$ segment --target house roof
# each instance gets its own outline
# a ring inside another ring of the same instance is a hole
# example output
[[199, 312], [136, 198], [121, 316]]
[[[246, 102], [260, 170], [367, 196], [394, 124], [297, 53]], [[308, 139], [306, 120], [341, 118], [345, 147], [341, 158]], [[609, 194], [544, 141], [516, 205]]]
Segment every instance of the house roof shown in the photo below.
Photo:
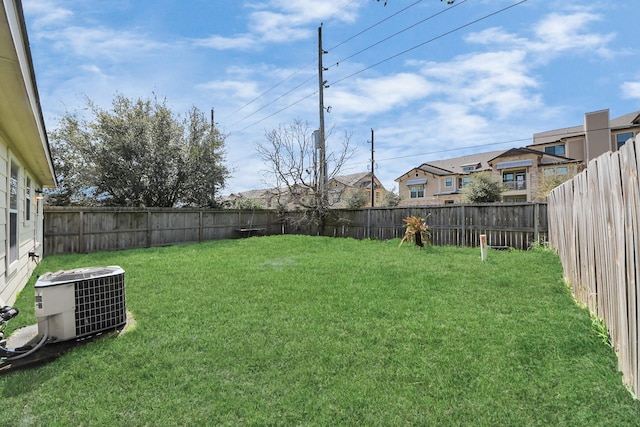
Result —
[[489, 160], [503, 152], [503, 150], [499, 151], [495, 151], [473, 154], [440, 160], [431, 161], [427, 163], [424, 163], [417, 167], [411, 169], [396, 179], [396, 181], [415, 170], [419, 170], [439, 176], [456, 175], [462, 175], [470, 173], [462, 169], [466, 166], [479, 165], [473, 172], [491, 169], [488, 163]]
[[610, 121], [610, 125], [611, 129], [622, 129], [637, 126], [640, 122], [640, 111], [636, 111], [611, 120]]
[[352, 187], [356, 185], [363, 179], [367, 177], [370, 177], [371, 173], [369, 172], [362, 172], [353, 174], [334, 176], [333, 180], [337, 181], [347, 186]]
[[239, 196], [243, 198], [250, 199], [259, 199], [265, 197], [265, 195], [271, 194], [269, 189], [259, 189], [257, 190], [250, 190], [238, 193]]
[[450, 172], [447, 174], [467, 174], [468, 172], [464, 171], [462, 167], [479, 164], [479, 167], [474, 171], [478, 171], [490, 169], [488, 161], [504, 152], [504, 150], [500, 150], [496, 151], [493, 151], [473, 154], [441, 160], [431, 161], [427, 164]]
[[4, 0], [0, 12], [0, 82], [0, 127], [8, 140], [7, 144], [30, 171], [40, 184], [49, 187], [57, 186], [50, 149], [40, 103], [21, 1], [17, 0]]
[[532, 149], [525, 147], [520, 147], [518, 148], [513, 148], [506, 151], [492, 159], [489, 160], [489, 163], [493, 163], [496, 159], [525, 155], [530, 154], [538, 156], [538, 163], [543, 165], [565, 163], [577, 162], [577, 160], [570, 158], [566, 157], [543, 152], [538, 150]]
[[[533, 143], [531, 146], [546, 144], [560, 141], [564, 139], [585, 135], [584, 125], [580, 125], [564, 128], [562, 128], [533, 134]], [[611, 129], [623, 129], [640, 125], [640, 111], [635, 111], [610, 120], [610, 125]]]

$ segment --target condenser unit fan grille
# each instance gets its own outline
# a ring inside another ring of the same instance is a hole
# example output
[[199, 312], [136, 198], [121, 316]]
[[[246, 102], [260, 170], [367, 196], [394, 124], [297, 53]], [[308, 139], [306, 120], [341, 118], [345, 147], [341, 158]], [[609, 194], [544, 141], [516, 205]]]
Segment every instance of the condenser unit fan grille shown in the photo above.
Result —
[[124, 273], [109, 276], [83, 280], [75, 282], [75, 314], [76, 336], [82, 336], [87, 335], [108, 329], [116, 328], [126, 323], [126, 310]]

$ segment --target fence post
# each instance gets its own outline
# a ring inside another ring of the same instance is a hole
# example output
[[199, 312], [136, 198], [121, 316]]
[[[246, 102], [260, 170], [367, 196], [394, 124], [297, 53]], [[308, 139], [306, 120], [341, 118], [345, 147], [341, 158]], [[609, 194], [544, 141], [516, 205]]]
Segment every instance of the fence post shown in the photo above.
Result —
[[151, 212], [150, 210], [147, 210], [147, 247], [151, 247], [152, 245], [152, 240], [151, 242], [152, 234], [152, 228], [151, 230], [152, 225]]
[[84, 240], [84, 214], [83, 210], [79, 210], [79, 234], [78, 249], [78, 253], [84, 253], [84, 247], [85, 249]]
[[466, 235], [466, 230], [465, 226], [466, 222], [465, 205], [461, 203], [460, 216], [461, 232], [462, 236], [461, 237], [462, 247], [466, 247], [467, 246]]
[[536, 202], [534, 206], [534, 243], [538, 243], [539, 241], [539, 232], [540, 210], [540, 203]]

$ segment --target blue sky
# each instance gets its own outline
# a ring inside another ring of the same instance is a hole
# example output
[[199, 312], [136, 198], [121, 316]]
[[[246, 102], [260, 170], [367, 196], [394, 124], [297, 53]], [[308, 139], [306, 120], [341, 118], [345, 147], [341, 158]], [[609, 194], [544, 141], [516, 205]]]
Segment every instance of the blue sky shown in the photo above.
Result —
[[631, 1], [579, 0], [456, 0], [452, 6], [438, 0], [372, 0], [115, 0], [108, 2], [84, 0], [23, 0], [39, 91], [47, 128], [54, 129], [64, 111], [80, 111], [85, 105], [84, 96], [108, 109], [116, 92], [131, 98], [160, 96], [180, 115], [194, 105], [208, 114], [213, 106], [218, 127], [226, 134], [227, 161], [233, 175], [224, 193], [268, 187], [254, 145], [265, 140], [265, 132], [300, 119], [318, 127], [317, 33], [322, 23], [325, 74], [328, 86], [324, 93], [326, 128], [334, 130], [327, 142], [328, 151], [340, 149], [344, 132], [351, 133], [350, 143], [358, 151], [342, 170], [344, 174], [365, 171], [369, 168], [371, 129], [375, 131], [376, 174], [389, 190], [398, 176], [426, 161], [528, 145], [533, 133], [582, 124], [584, 113], [609, 108], [613, 117], [640, 110], [640, 64], [638, 48], [638, 5]]

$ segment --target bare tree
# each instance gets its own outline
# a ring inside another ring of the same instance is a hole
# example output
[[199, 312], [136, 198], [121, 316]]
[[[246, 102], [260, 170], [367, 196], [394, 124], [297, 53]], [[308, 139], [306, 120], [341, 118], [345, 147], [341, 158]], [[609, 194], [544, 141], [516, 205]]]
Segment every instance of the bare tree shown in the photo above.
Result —
[[[277, 187], [280, 200], [277, 202], [281, 206], [297, 206], [302, 208], [322, 231], [325, 217], [329, 208], [329, 202], [322, 184], [319, 180], [320, 170], [323, 166], [319, 164], [314, 133], [308, 122], [297, 119], [289, 125], [282, 125], [275, 129], [265, 132], [266, 141], [256, 145], [257, 151], [267, 167], [266, 176]], [[325, 172], [327, 182], [337, 175], [345, 164], [356, 151], [349, 146], [351, 134], [346, 132], [342, 138], [340, 150], [331, 152], [327, 149]], [[328, 140], [331, 132], [327, 132]]]

